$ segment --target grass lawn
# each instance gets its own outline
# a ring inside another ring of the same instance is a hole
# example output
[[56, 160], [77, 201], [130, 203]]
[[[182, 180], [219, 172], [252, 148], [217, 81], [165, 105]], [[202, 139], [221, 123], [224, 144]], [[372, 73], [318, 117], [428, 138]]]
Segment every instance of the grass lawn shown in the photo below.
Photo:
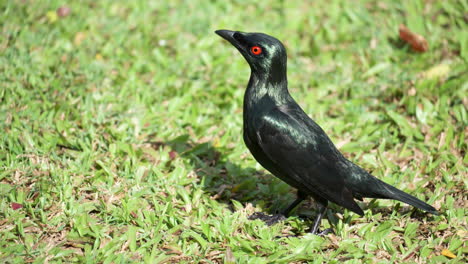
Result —
[[[7, 0], [0, 3], [0, 263], [15, 263], [269, 263], [465, 263], [468, 253], [467, 194], [468, 82], [468, 5], [466, 1], [416, 1], [339, 0], [317, 1], [169, 1], [69, 1], [67, 10], [55, 11], [67, 1], [31, 1]], [[313, 200], [302, 203], [286, 221], [272, 226], [246, 219], [255, 211], [274, 212], [288, 205], [295, 197], [295, 190], [269, 174], [253, 158], [242, 141], [242, 99], [251, 70], [238, 51], [214, 33], [218, 29], [265, 32], [283, 41], [288, 51], [289, 90], [308, 114], [320, 124], [346, 157], [370, 171], [377, 177], [429, 203], [442, 212], [440, 216], [427, 215], [400, 202], [368, 199], [359, 205], [365, 210], [364, 218], [332, 204], [322, 228], [332, 227], [336, 233], [321, 237], [306, 233], [316, 213]], [[415, 52], [397, 37], [400, 23], [425, 37], [430, 45], [427, 53]]]

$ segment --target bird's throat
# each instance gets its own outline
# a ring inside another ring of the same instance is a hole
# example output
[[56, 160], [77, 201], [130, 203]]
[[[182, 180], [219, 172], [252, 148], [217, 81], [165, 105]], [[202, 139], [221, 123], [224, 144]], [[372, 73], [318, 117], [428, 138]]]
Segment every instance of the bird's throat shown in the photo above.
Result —
[[248, 111], [254, 110], [255, 106], [260, 106], [262, 101], [271, 101], [277, 106], [285, 104], [292, 99], [288, 91], [287, 84], [287, 79], [285, 75], [280, 81], [274, 81], [273, 83], [267, 74], [259, 74], [252, 71], [244, 98], [244, 110], [251, 109]]

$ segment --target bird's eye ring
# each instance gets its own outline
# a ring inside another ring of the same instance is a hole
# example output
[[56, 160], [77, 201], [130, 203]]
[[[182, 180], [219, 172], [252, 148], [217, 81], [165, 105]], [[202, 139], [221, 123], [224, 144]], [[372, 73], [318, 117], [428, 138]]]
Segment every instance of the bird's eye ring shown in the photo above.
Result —
[[251, 53], [255, 55], [260, 55], [262, 52], [262, 48], [258, 46], [254, 46], [250, 48]]

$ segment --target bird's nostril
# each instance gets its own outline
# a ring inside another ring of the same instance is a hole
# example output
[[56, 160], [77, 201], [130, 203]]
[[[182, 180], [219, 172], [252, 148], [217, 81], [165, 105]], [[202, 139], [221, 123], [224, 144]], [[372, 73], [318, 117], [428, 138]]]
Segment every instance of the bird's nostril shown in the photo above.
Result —
[[241, 37], [242, 36], [238, 33], [236, 31], [233, 35], [233, 38], [239, 41]]

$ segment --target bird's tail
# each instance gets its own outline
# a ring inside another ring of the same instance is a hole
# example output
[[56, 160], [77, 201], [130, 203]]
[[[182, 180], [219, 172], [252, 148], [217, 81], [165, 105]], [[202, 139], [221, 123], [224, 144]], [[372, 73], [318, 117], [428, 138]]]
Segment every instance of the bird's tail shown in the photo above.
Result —
[[362, 194], [363, 197], [374, 198], [392, 199], [400, 201], [408, 204], [435, 215], [439, 214], [437, 210], [433, 207], [417, 198], [394, 187], [384, 182], [373, 176], [361, 169], [361, 173], [365, 173], [367, 177], [362, 177], [360, 178], [367, 182], [366, 186], [374, 186], [370, 188], [366, 188], [366, 190], [361, 190], [362, 192], [357, 191]]
[[380, 183], [381, 188], [385, 190], [384, 194], [387, 198], [397, 200], [408, 204], [435, 215], [439, 214], [437, 210], [432, 206], [411, 195], [400, 190], [382, 181], [378, 180]]

